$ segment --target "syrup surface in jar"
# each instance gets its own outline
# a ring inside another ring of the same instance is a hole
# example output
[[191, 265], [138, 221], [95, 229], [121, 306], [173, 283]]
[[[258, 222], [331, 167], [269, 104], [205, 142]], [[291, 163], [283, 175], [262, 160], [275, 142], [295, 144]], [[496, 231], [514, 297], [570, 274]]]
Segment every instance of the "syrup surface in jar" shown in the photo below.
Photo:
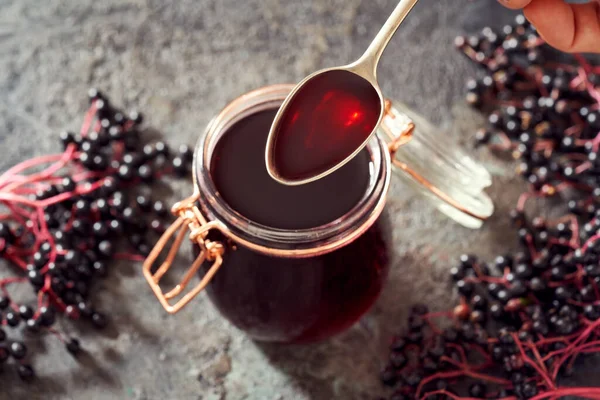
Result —
[[273, 149], [273, 162], [278, 174], [286, 179], [302, 179], [312, 177], [328, 170], [347, 158], [362, 145], [376, 127], [381, 111], [381, 103], [377, 91], [367, 80], [349, 71], [331, 70], [316, 76], [303, 85], [288, 104], [275, 129]]
[[[349, 327], [367, 311], [378, 297], [388, 272], [390, 228], [385, 212], [366, 232], [345, 246], [328, 253], [306, 258], [287, 258], [264, 254], [237, 243], [228, 247], [223, 257], [223, 264], [207, 287], [208, 296], [223, 316], [256, 340], [288, 343], [310, 342], [324, 339]], [[226, 203], [243, 216], [262, 225], [289, 230], [315, 227], [335, 220], [350, 211], [365, 194], [370, 177], [370, 155], [366, 149], [342, 168], [322, 180], [299, 186], [287, 186], [276, 182], [268, 174], [264, 160], [264, 151], [269, 129], [277, 111], [274, 109], [255, 113], [233, 124], [221, 137], [215, 146], [211, 159], [210, 175], [220, 195]]]
[[269, 128], [276, 114], [276, 109], [258, 112], [243, 119], [232, 126], [218, 141], [211, 159], [211, 176], [221, 196], [234, 210], [255, 222], [274, 228], [287, 229], [304, 229], [316, 227], [333, 221], [350, 211], [363, 197], [369, 181], [369, 166], [370, 158], [367, 150], [364, 150], [347, 164], [334, 173], [314, 182], [297, 186], [289, 186], [278, 183], [268, 174], [264, 159], [264, 154]]

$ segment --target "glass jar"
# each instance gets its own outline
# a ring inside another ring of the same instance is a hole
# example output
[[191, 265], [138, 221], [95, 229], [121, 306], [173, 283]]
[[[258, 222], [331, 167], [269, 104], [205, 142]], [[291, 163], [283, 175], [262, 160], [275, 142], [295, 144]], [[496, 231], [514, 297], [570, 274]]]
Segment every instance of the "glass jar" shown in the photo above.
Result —
[[[217, 144], [236, 123], [265, 110], [277, 110], [294, 85], [275, 85], [259, 89], [242, 96], [232, 102], [211, 121], [196, 147], [194, 159], [194, 194], [171, 209], [178, 218], [159, 240], [144, 264], [143, 273], [163, 307], [170, 313], [176, 313], [204, 288], [213, 303], [223, 316], [254, 339], [278, 342], [304, 342], [320, 340], [340, 332], [355, 323], [375, 302], [387, 277], [391, 256], [391, 232], [390, 221], [384, 207], [393, 169], [408, 184], [424, 194], [438, 209], [465, 226], [476, 228], [493, 212], [492, 202], [481, 190], [491, 183], [490, 175], [480, 166], [447, 141], [440, 141], [434, 127], [402, 105], [388, 100], [385, 115], [378, 132], [367, 145], [368, 159], [368, 182], [363, 194], [353, 207], [342, 216], [325, 224], [304, 229], [278, 229], [256, 223], [231, 207], [220, 194], [211, 175], [211, 163]], [[158, 283], [170, 267], [186, 234], [196, 246], [198, 256], [178, 286], [165, 294]], [[169, 252], [160, 267], [154, 271], [154, 263], [174, 236]], [[201, 276], [200, 282], [175, 302], [196, 274]]]

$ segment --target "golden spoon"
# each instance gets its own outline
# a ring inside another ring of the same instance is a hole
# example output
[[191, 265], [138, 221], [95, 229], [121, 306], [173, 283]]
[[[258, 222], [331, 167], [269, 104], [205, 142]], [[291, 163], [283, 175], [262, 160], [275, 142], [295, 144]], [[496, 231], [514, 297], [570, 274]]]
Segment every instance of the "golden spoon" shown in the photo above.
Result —
[[[338, 169], [355, 156], [366, 144], [377, 128], [384, 114], [384, 100], [376, 76], [378, 63], [384, 50], [399, 26], [414, 6], [418, 0], [401, 0], [362, 56], [354, 62], [345, 66], [323, 69], [308, 76], [293, 89], [282, 104], [272, 124], [267, 141], [265, 159], [268, 172], [278, 182], [288, 185], [299, 185], [319, 179]], [[333, 136], [336, 132], [344, 135], [344, 139], [335, 141]]]

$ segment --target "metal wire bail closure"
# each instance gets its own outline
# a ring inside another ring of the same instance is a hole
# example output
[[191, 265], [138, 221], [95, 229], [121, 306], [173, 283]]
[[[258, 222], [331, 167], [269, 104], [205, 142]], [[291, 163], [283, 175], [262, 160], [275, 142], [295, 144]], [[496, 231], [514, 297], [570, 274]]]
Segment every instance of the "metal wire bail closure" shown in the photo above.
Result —
[[387, 143], [393, 165], [393, 169], [403, 181], [425, 197], [442, 212], [460, 224], [473, 229], [481, 227], [484, 221], [493, 214], [494, 208], [492, 200], [482, 191], [492, 184], [491, 176], [484, 168], [465, 153], [456, 145], [443, 136], [439, 129], [430, 124], [426, 119], [415, 113], [405, 105], [387, 99], [385, 113], [377, 134]]
[[[175, 204], [171, 211], [177, 218], [173, 224], [164, 232], [146, 259], [143, 265], [143, 274], [164, 309], [171, 314], [176, 313], [187, 304], [205, 288], [222, 264], [225, 248], [221, 242], [208, 240], [207, 235], [211, 229], [221, 229], [217, 222], [213, 221], [208, 223], [196, 205], [199, 196], [197, 192], [189, 198]], [[179, 283], [167, 293], [163, 293], [159, 283], [163, 276], [171, 267], [175, 258], [188, 231], [189, 231], [189, 239], [200, 247], [200, 252]], [[205, 261], [213, 262], [211, 266], [198, 284], [192, 289], [181, 297], [175, 304], [171, 305], [169, 301], [180, 295]], [[153, 274], [152, 267], [157, 259], [173, 237], [175, 237], [164, 260], [158, 269]]]

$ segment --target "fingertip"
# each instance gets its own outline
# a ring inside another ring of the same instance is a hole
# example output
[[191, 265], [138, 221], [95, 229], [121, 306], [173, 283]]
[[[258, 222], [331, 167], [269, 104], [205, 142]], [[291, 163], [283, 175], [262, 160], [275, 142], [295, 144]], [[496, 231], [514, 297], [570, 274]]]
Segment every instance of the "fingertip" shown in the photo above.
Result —
[[541, 37], [545, 40], [552, 46], [563, 51], [569, 51], [573, 43], [575, 34], [575, 28], [574, 17], [572, 8], [561, 0], [534, 0], [523, 10], [526, 17], [536, 28]]
[[500, 4], [501, 4], [506, 7], [512, 9], [521, 9], [527, 6], [533, 0], [498, 0]]

